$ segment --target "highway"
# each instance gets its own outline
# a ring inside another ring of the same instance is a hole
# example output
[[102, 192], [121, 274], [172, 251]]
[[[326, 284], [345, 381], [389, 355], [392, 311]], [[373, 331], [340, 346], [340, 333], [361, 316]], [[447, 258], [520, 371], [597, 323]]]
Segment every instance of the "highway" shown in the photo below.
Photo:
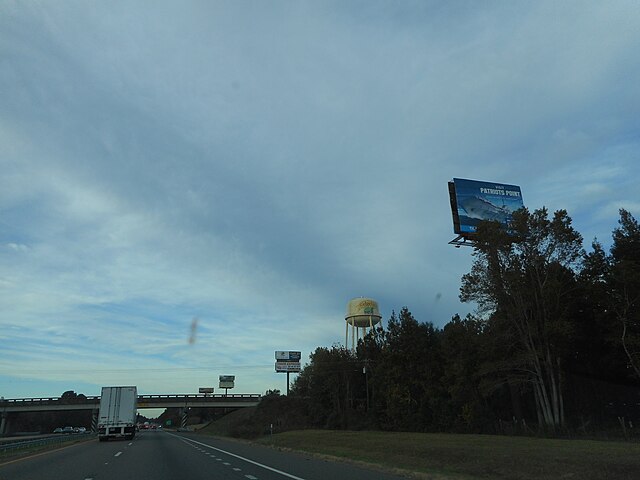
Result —
[[119, 441], [99, 442], [94, 440], [8, 463], [0, 466], [0, 480], [201, 480], [328, 480], [398, 480], [402, 477], [364, 469], [344, 463], [327, 461], [300, 454], [279, 451], [267, 447], [193, 434], [158, 431], [147, 431], [139, 433], [133, 441]]

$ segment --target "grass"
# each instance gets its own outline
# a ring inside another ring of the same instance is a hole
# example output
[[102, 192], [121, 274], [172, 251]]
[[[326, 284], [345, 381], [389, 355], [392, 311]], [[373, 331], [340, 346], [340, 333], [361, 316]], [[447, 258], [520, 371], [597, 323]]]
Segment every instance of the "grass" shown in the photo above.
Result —
[[391, 432], [368, 432], [303, 430], [287, 432], [262, 439], [260, 443], [374, 464], [384, 468], [405, 470], [422, 473], [422, 477], [444, 479], [486, 479], [549, 480], [554, 479], [601, 480], [606, 479], [629, 480], [640, 478], [640, 444], [633, 443], [584, 440], [569, 440], [481, 435], [435, 434]]
[[236, 422], [248, 419], [254, 414], [256, 407], [245, 407], [229, 413], [215, 421], [212, 422], [204, 428], [197, 430], [198, 433], [209, 435], [215, 435], [226, 436], [230, 435]]

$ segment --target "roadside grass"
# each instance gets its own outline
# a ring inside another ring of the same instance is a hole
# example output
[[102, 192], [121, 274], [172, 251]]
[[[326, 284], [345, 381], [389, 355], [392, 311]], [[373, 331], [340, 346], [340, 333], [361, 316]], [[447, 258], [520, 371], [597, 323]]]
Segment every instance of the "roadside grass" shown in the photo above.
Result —
[[197, 433], [208, 435], [215, 435], [226, 436], [230, 435], [234, 428], [234, 426], [237, 422], [247, 420], [254, 414], [256, 407], [245, 407], [247, 408], [242, 408], [228, 414], [210, 423], [203, 428], [197, 430]]
[[422, 473], [425, 478], [454, 479], [481, 479], [549, 480], [562, 479], [591, 480], [613, 479], [620, 480], [635, 480], [640, 478], [640, 444], [634, 443], [585, 440], [570, 440], [480, 435], [410, 433], [396, 432], [306, 430], [286, 432], [261, 439], [258, 443], [374, 464], [384, 468], [405, 470]]

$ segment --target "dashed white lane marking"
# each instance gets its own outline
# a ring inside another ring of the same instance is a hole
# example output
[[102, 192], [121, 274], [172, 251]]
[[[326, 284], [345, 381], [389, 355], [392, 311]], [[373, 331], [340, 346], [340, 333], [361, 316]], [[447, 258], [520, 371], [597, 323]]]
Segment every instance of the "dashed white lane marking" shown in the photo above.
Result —
[[114, 456], [115, 457], [117, 457], [121, 455], [122, 453], [122, 451], [117, 452]]
[[222, 459], [220, 458], [216, 458], [216, 461], [222, 461]]
[[[223, 450], [189, 438], [188, 441], [202, 446], [242, 460], [265, 469], [279, 474], [286, 477], [290, 478], [294, 480], [306, 480], [296, 476], [271, 467], [249, 459], [233, 453]], [[244, 475], [251, 480], [257, 480], [257, 478], [249, 475]], [[174, 434], [166, 433], [177, 438], [185, 438]]]
[[230, 466], [230, 463], [226, 462], [223, 462], [223, 465], [228, 466]]
[[133, 445], [132, 444], [132, 442], [127, 445], [129, 446]]
[[236, 467], [237, 468], [233, 468], [234, 471], [241, 471], [241, 469]]

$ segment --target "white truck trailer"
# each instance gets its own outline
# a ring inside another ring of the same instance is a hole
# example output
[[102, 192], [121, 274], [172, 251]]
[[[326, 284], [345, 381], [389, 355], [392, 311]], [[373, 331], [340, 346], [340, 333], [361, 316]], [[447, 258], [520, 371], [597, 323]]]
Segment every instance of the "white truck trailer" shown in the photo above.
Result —
[[133, 386], [102, 387], [98, 423], [98, 437], [100, 441], [105, 441], [111, 438], [118, 438], [133, 439], [136, 431], [137, 399], [137, 388]]

